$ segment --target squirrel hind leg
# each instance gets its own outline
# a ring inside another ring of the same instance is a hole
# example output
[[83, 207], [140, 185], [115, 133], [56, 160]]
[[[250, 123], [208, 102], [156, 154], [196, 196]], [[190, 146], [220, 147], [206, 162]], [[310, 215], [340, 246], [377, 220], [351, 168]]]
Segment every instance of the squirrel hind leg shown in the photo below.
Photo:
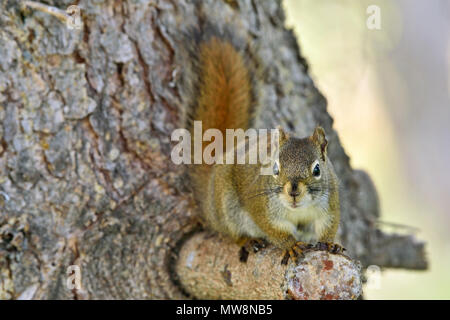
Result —
[[257, 239], [245, 237], [241, 237], [237, 242], [237, 244], [241, 247], [239, 253], [239, 258], [241, 262], [246, 263], [248, 259], [249, 253], [251, 251], [253, 251], [253, 253], [256, 253], [267, 246], [268, 244], [266, 240], [262, 239]]

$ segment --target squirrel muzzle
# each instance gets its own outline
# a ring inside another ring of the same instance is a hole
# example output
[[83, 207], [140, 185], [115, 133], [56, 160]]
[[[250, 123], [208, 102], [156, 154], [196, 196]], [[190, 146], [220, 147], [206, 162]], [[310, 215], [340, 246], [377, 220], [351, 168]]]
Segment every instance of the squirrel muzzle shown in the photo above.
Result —
[[284, 186], [283, 190], [285, 201], [286, 199], [291, 206], [291, 207], [296, 208], [302, 200], [306, 194], [307, 193], [307, 189], [305, 185], [301, 182], [299, 181], [292, 182], [294, 181], [288, 181]]

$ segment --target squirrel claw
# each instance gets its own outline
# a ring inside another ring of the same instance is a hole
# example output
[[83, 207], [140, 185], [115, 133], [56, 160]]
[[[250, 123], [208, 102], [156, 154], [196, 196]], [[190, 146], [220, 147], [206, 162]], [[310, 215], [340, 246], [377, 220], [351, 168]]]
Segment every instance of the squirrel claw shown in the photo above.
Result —
[[239, 258], [240, 262], [245, 263], [247, 262], [249, 253], [244, 246], [242, 246], [239, 252]]
[[290, 257], [288, 250], [285, 250], [285, 253], [281, 261], [281, 265], [287, 265], [288, 262]]
[[296, 242], [291, 248], [286, 250], [283, 258], [281, 262], [282, 265], [286, 265], [291, 257], [291, 259], [295, 259], [297, 263], [299, 259], [304, 257], [304, 252], [305, 252], [313, 248], [313, 246], [314, 245], [303, 242]]

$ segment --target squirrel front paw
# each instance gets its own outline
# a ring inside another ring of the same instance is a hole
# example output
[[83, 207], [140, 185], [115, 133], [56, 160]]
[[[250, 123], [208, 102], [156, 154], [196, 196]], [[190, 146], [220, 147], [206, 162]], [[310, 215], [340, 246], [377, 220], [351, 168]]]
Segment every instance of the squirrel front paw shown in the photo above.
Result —
[[333, 254], [342, 254], [346, 249], [339, 244], [335, 243], [327, 242], [318, 242], [314, 247], [314, 249], [319, 250], [323, 250]]
[[289, 249], [285, 250], [285, 254], [280, 264], [286, 265], [290, 258], [295, 259], [296, 262], [300, 258], [304, 257], [304, 253], [307, 251], [316, 250], [321, 250], [326, 251], [333, 254], [342, 254], [346, 249], [340, 245], [336, 243], [326, 242], [318, 242], [314, 245], [309, 243], [301, 242], [297, 242]]
[[241, 246], [241, 248], [239, 252], [239, 260], [244, 263], [246, 263], [248, 258], [249, 252], [249, 251], [253, 251], [255, 253], [264, 248], [267, 246], [267, 242], [265, 240], [261, 239], [251, 239], [245, 238], [238, 242]]
[[296, 260], [294, 261], [298, 261], [298, 259], [303, 257], [305, 252], [314, 248], [313, 244], [303, 242], [299, 241], [301, 242], [296, 242], [292, 247], [286, 250], [283, 258], [281, 262], [282, 265], [286, 265], [288, 262], [290, 258]]

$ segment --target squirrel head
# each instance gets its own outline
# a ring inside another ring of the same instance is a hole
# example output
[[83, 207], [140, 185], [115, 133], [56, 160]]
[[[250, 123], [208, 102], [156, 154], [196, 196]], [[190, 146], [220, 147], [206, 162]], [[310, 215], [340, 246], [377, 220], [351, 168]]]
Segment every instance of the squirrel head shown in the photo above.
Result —
[[273, 173], [273, 177], [276, 184], [281, 190], [279, 194], [280, 199], [283, 204], [293, 210], [319, 204], [328, 202], [330, 173], [329, 172], [331, 164], [327, 160], [327, 142], [324, 129], [320, 127], [316, 127], [312, 135], [302, 139], [291, 137], [281, 129], [280, 132], [280, 143], [279, 162], [274, 162]]

